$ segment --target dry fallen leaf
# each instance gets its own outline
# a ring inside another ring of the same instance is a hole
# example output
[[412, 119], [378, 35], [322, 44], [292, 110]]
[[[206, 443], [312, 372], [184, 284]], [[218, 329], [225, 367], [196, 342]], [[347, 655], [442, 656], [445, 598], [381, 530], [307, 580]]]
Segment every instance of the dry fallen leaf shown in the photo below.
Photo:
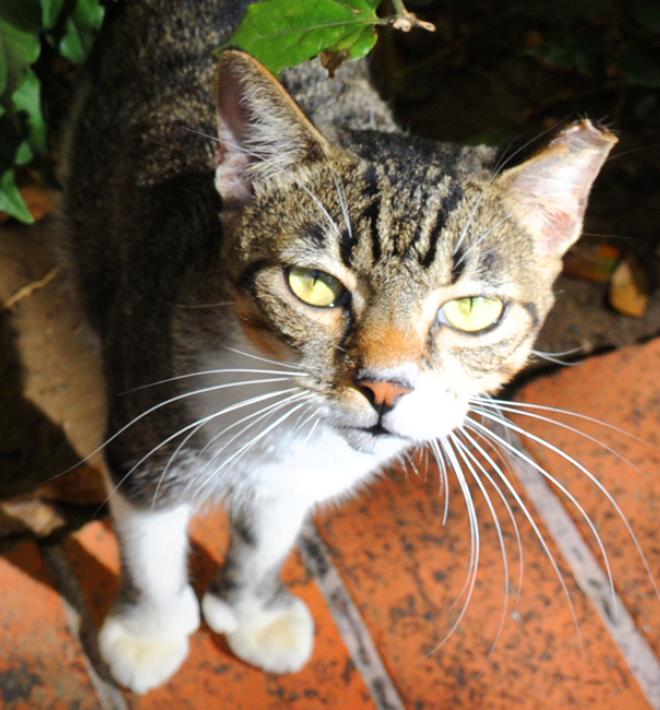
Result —
[[649, 287], [648, 276], [638, 259], [632, 254], [627, 254], [619, 264], [612, 275], [609, 286], [609, 301], [611, 306], [619, 312], [632, 317], [643, 318], [649, 303]]
[[604, 283], [608, 282], [622, 256], [621, 252], [617, 247], [607, 244], [593, 245], [595, 244], [584, 245], [578, 244], [567, 253], [564, 262], [564, 274], [598, 283]]

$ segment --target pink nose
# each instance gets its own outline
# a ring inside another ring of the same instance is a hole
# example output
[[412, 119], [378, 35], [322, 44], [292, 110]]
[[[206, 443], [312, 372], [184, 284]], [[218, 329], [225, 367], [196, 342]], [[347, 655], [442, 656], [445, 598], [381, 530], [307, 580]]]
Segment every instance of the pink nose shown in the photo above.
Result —
[[404, 385], [399, 382], [384, 380], [359, 379], [357, 383], [369, 399], [374, 407], [379, 410], [391, 410], [395, 405], [399, 398], [411, 392], [412, 388]]

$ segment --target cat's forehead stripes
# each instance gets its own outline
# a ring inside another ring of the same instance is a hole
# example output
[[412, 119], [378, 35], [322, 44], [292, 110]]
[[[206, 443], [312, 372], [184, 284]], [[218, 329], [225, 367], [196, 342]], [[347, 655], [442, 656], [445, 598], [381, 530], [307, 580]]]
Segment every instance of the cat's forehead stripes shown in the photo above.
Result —
[[[355, 199], [349, 201], [348, 208], [352, 227], [345, 226], [340, 233], [339, 252], [343, 264], [348, 267], [374, 267], [384, 260], [414, 261], [426, 270], [433, 264], [449, 217], [460, 204], [464, 196], [463, 187], [449, 175], [443, 175], [435, 166], [431, 166], [425, 171], [420, 171], [413, 176], [399, 175], [395, 177], [384, 166], [368, 163], [364, 168], [357, 182], [359, 192]], [[426, 173], [434, 173], [432, 184]]]

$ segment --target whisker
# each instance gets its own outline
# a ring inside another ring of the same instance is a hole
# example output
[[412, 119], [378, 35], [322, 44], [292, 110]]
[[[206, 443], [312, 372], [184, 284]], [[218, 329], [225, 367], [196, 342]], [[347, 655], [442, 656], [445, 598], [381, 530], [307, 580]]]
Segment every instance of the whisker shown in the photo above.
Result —
[[557, 407], [543, 405], [532, 403], [499, 399], [486, 395], [486, 399], [478, 397], [473, 398], [474, 401], [480, 404], [494, 403], [522, 409], [526, 408], [530, 409], [543, 410], [585, 420], [616, 432], [631, 439], [648, 446], [657, 449], [658, 447], [652, 443], [647, 441], [608, 422], [591, 416]]
[[[440, 470], [440, 482], [441, 484], [440, 493], [444, 498], [444, 506], [443, 511], [442, 526], [445, 527], [448, 518], [449, 504], [449, 489], [447, 468], [443, 452], [439, 447], [437, 442], [433, 440], [429, 442], [431, 450], [438, 465]], [[426, 466], [428, 467], [428, 462], [426, 462]]]
[[550, 424], [567, 430], [600, 446], [642, 476], [646, 475], [641, 470], [626, 457], [615, 449], [609, 446], [599, 439], [570, 425], [552, 418], [530, 412], [527, 412], [521, 409], [512, 407], [479, 401], [477, 405], [482, 406], [491, 407], [499, 412], [507, 412], [546, 422]]
[[172, 403], [189, 397], [233, 387], [284, 381], [292, 378], [286, 377], [273, 378], [240, 382], [226, 383], [203, 388], [180, 394], [170, 398], [151, 407], [139, 414], [126, 424], [121, 427], [92, 451], [74, 464], [63, 471], [50, 477], [44, 483], [58, 479], [84, 463], [88, 462], [91, 458], [102, 451], [105, 447], [116, 439], [136, 423], [155, 411]]
[[277, 420], [264, 429], [254, 438], [235, 452], [218, 467], [212, 473], [208, 478], [214, 478], [227, 466], [238, 458], [246, 453], [268, 434], [307, 403], [303, 402], [288, 411]]
[[[616, 611], [616, 603], [613, 578], [609, 557], [601, 537], [595, 525], [582, 505], [568, 489], [545, 469], [528, 456], [504, 439], [500, 437], [491, 430], [489, 430], [491, 437], [497, 440], [514, 454], [529, 464], [556, 487], [574, 506], [585, 521], [590, 530], [599, 549], [606, 569], [610, 589], [612, 608]], [[480, 411], [480, 415], [498, 423], [503, 427], [507, 427], [510, 423], [506, 420]], [[484, 426], [475, 421], [474, 423], [480, 427]], [[519, 429], [520, 433], [525, 434], [524, 430]], [[517, 427], [513, 426], [511, 430], [515, 431]]]
[[470, 490], [459, 462], [449, 440], [443, 438], [440, 442], [443, 450], [446, 452], [453, 469], [466, 502], [470, 532], [471, 545], [470, 560], [466, 582], [458, 597], [457, 602], [465, 593], [465, 600], [457, 617], [446, 634], [428, 655], [435, 653], [451, 636], [460, 625], [466, 613], [471, 600], [476, 582], [479, 564], [480, 539], [477, 516]]
[[[249, 405], [286, 393], [299, 389], [295, 387], [287, 389], [260, 395], [229, 406], [223, 409], [185, 426], [175, 433], [169, 436], [146, 454], [125, 474], [121, 478], [117, 483], [108, 493], [105, 500], [101, 504], [96, 512], [97, 515], [101, 508], [109, 498], [110, 493], [118, 490], [121, 486], [135, 470], [160, 448], [190, 429], [198, 426], [201, 422], [205, 423], [215, 418]], [[206, 392], [215, 388], [205, 388]]]
[[[492, 518], [496, 532], [502, 556], [503, 568], [503, 578], [504, 598], [502, 612], [493, 642], [487, 656], [492, 654], [502, 633], [506, 619], [509, 603], [509, 579], [510, 581], [508, 558], [504, 538], [499, 520], [491, 499], [484, 485], [472, 464], [478, 464], [478, 460], [473, 455], [458, 438], [455, 434], [450, 434], [449, 437], [460, 454], [467, 467], [481, 492]], [[483, 466], [480, 467], [483, 472]]]
[[578, 362], [574, 362], [563, 360], [553, 354], [546, 353], [542, 351], [532, 349], [530, 352], [533, 356], [551, 363], [563, 366], [572, 367], [581, 364]]
[[[257, 416], [265, 411], [268, 412], [273, 409], [282, 406], [292, 399], [300, 395], [293, 394], [285, 399], [266, 406], [255, 413], [249, 414], [228, 426], [210, 440], [201, 450], [197, 452], [196, 458], [200, 459], [203, 454], [215, 439], [244, 422]], [[168, 461], [161, 475], [152, 500], [152, 510], [157, 497], [162, 483], [171, 465], [188, 441], [202, 429], [210, 420], [207, 416], [193, 429], [187, 435], [177, 447]], [[240, 434], [244, 433], [245, 429], [238, 433]], [[258, 419], [254, 424], [261, 420]], [[231, 438], [229, 443], [234, 440]]]
[[[616, 500], [613, 496], [596, 476], [577, 460], [549, 442], [517, 426], [505, 418], [495, 416], [482, 410], [481, 415], [534, 441], [555, 453], [581, 471], [594, 484], [607, 500], [620, 518], [632, 541], [643, 564], [657, 596], [660, 600], [660, 591], [642, 547], [630, 523]], [[608, 558], [595, 526], [585, 511], [582, 514], [597, 540], [598, 545], [602, 552], [609, 580], [613, 607], [616, 611], [614, 587]], [[518, 456], [523, 458], [557, 486], [558, 481], [521, 452], [516, 450]], [[567, 489], [561, 485], [562, 492], [566, 495]], [[572, 502], [576, 500], [571, 493]]]
[[[216, 143], [228, 146], [246, 155], [260, 159], [264, 159], [264, 154], [255, 151], [251, 151], [236, 142], [220, 139], [219, 137], [203, 133], [203, 132], [185, 127], [183, 129], [190, 132], [204, 137]], [[339, 237], [341, 235], [341, 231], [336, 223], [326, 208], [316, 194], [311, 190], [300, 180], [294, 178], [295, 184], [303, 190], [314, 202], [331, 227]], [[271, 166], [281, 174], [288, 175], [287, 171], [275, 165]]]
[[[300, 372], [281, 370], [273, 370], [242, 368], [219, 368], [194, 372], [163, 379], [146, 384], [138, 386], [119, 394], [124, 395], [137, 391], [174, 381], [203, 376], [226, 374], [248, 374], [246, 373], [257, 374], [282, 375], [281, 379], [290, 379], [296, 376], [300, 376]], [[263, 380], [256, 380], [252, 381], [245, 381], [240, 384], [260, 384], [264, 382]]]
[[[524, 551], [521, 534], [512, 508], [503, 492], [493, 477], [489, 474], [487, 469], [477, 460], [477, 464], [484, 475], [495, 490], [500, 498], [508, 514], [515, 535], [519, 562], [519, 573], [515, 604], [514, 606], [518, 607], [523, 586], [524, 574]], [[511, 473], [510, 468], [497, 447], [480, 433], [475, 431], [474, 434], [490, 447], [499, 460], [509, 473]], [[494, 470], [497, 469], [500, 473], [500, 478], [505, 475], [502, 469], [492, 458], [488, 457], [488, 461]], [[461, 428], [460, 433], [466, 437], [470, 436]]]
[[[541, 531], [518, 492], [500, 469], [494, 463], [491, 457], [469, 433], [467, 429], [477, 434], [481, 431], [486, 439], [490, 439], [493, 432], [468, 416], [462, 432], [470, 442], [493, 467], [493, 469], [522, 511], [536, 536], [542, 549], [555, 573], [568, 604], [569, 609], [576, 631], [577, 640], [581, 655], [584, 656], [583, 643], [580, 628], [572, 598], [557, 562], [552, 553]], [[493, 441], [499, 444], [499, 437]]]
[[313, 370], [321, 370], [321, 367], [301, 366], [297, 364], [288, 362], [283, 362], [256, 355], [252, 353], [245, 352], [229, 346], [223, 345], [223, 349], [227, 350], [236, 354], [264, 362], [277, 365], [285, 365], [296, 370], [305, 371], [306, 369]]

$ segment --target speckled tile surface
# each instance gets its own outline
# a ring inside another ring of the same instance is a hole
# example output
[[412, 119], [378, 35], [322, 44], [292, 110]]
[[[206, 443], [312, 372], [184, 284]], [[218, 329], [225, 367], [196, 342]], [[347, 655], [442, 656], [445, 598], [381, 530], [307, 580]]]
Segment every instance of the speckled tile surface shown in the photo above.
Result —
[[[574, 417], [558, 417], [562, 423], [577, 427], [591, 436], [598, 438], [627, 459], [637, 470], [594, 442], [561, 428], [528, 416], [516, 418], [516, 422], [538, 436], [549, 440], [572, 456], [597, 477], [616, 500], [627, 518], [645, 553], [650, 569], [656, 580], [660, 579], [660, 338], [641, 346], [630, 347], [588, 361], [532, 383], [519, 393], [519, 400], [567, 409], [601, 419], [638, 437], [625, 436], [609, 429]], [[537, 442], [527, 439], [526, 446], [539, 462], [563, 481], [584, 507], [603, 539], [611, 564], [616, 589], [640, 629], [656, 653], [660, 655], [660, 602], [628, 531], [606, 497], [588, 479], [586, 474]], [[585, 521], [569, 504], [566, 509], [571, 513], [594, 554], [602, 562], [596, 543]], [[528, 410], [536, 414], [556, 416], [539, 410]]]
[[48, 571], [39, 548], [33, 542], [22, 542], [13, 546], [0, 557], [0, 707], [15, 710], [25, 710], [37, 708], [71, 708], [90, 709], [97, 708], [99, 701], [86, 669], [86, 662], [79, 643], [70, 630], [63, 602]]
[[[509, 615], [496, 649], [488, 655], [501, 617], [503, 595], [501, 561], [497, 538], [483, 500], [475, 497], [475, 505], [482, 524], [480, 573], [471, 605], [459, 629], [439, 649], [437, 644], [452, 623], [451, 605], [463, 586], [469, 557], [468, 524], [458, 485], [450, 485], [451, 512], [445, 528], [441, 526], [442, 507], [436, 483], [400, 479], [374, 485], [371, 494], [319, 519], [319, 527], [351, 591], [402, 694], [406, 708], [594, 708], [649, 708], [607, 631], [561, 565], [576, 608], [585, 652], [584, 661], [581, 657], [568, 605], [550, 566], [526, 526], [520, 526], [525, 541], [524, 585], [519, 607]], [[515, 545], [509, 536], [508, 545], [515, 562]]]

